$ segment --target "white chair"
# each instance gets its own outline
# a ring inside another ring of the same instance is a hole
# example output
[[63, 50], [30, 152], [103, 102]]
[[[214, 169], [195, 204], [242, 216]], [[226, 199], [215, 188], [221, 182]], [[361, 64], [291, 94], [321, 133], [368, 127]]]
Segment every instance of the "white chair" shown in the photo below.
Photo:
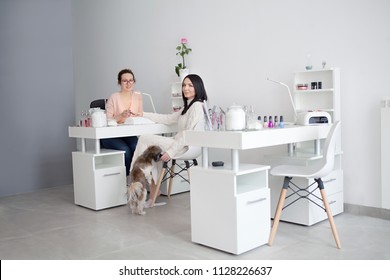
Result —
[[[156, 184], [156, 190], [153, 198], [152, 199], [152, 205], [154, 205], [156, 199], [160, 191], [161, 184], [169, 179], [168, 192], [168, 199], [170, 196], [172, 189], [173, 178], [176, 176], [179, 176], [190, 184], [190, 167], [198, 165], [197, 159], [201, 154], [201, 147], [193, 146], [189, 146], [187, 151], [183, 154], [179, 156], [175, 157], [171, 159], [171, 166], [168, 166], [169, 162], [163, 162], [163, 168], [161, 172], [158, 180]], [[204, 130], [205, 122], [201, 120], [195, 127], [194, 131]], [[177, 160], [184, 161], [185, 165], [184, 167], [178, 164], [177, 165]], [[182, 175], [183, 172], [187, 172], [188, 179]], [[179, 172], [175, 172], [175, 167], [179, 168]]]
[[[274, 176], [284, 176], [284, 181], [276, 210], [268, 244], [272, 246], [276, 233], [278, 227], [286, 196], [290, 184], [293, 184], [292, 179], [294, 177], [313, 178], [317, 184], [317, 187], [320, 191], [324, 207], [318, 204], [315, 204], [326, 211], [331, 228], [338, 249], [341, 248], [340, 242], [336, 228], [327, 199], [322, 178], [326, 176], [333, 170], [335, 153], [336, 135], [340, 128], [340, 122], [333, 123], [333, 125], [326, 139], [323, 152], [323, 157], [317, 163], [310, 166], [286, 165], [275, 166], [275, 167], [271, 169], [270, 174]], [[294, 192], [294, 193], [299, 195], [299, 191], [306, 191], [306, 196], [305, 194], [294, 201], [304, 198], [308, 198], [308, 196], [313, 195], [312, 192], [307, 192], [307, 186], [304, 188], [300, 188], [294, 184], [299, 190]]]
[[[173, 178], [176, 176], [180, 176], [184, 180], [190, 183], [190, 167], [198, 165], [197, 159], [201, 153], [201, 147], [190, 146], [186, 152], [180, 156], [171, 159], [171, 164], [169, 167], [169, 162], [164, 162], [162, 171], [156, 185], [156, 190], [152, 202], [153, 206], [160, 190], [162, 182], [169, 180], [168, 191], [168, 197], [169, 199], [172, 189]], [[184, 161], [185, 166], [179, 165], [176, 160]], [[181, 173], [187, 172], [187, 178]], [[178, 172], [175, 172], [175, 167], [179, 168]]]

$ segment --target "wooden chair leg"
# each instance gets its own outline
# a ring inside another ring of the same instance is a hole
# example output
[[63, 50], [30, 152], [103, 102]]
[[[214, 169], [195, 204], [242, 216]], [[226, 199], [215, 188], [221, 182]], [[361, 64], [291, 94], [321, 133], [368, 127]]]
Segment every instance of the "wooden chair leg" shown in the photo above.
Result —
[[165, 173], [166, 171], [166, 170], [164, 167], [161, 172], [160, 176], [156, 185], [156, 189], [153, 197], [152, 198], [152, 202], [150, 206], [151, 207], [153, 207], [156, 199], [160, 190], [162, 181]]
[[337, 231], [332, 214], [327, 200], [326, 194], [324, 189], [320, 189], [320, 191], [322, 198], [326, 211], [331, 228], [336, 244], [337, 248], [340, 249], [341, 247], [340, 241], [339, 238]]
[[174, 172], [176, 161], [177, 160], [172, 160], [172, 163], [170, 173], [169, 185], [168, 190], [168, 198], [170, 198], [170, 196], [172, 188], [173, 180], [174, 176]]
[[190, 182], [191, 181], [190, 178], [190, 168], [187, 168], [188, 181]]
[[277, 230], [279, 223], [282, 211], [287, 192], [287, 189], [283, 188], [282, 188], [277, 207], [275, 213], [273, 224], [270, 235], [268, 243], [269, 246], [272, 246], [274, 239], [276, 235]]

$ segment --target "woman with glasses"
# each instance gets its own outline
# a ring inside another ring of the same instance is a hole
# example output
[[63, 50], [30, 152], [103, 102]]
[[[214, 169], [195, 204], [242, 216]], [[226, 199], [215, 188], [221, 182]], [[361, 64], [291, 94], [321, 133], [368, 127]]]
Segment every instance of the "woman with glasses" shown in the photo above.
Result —
[[[123, 69], [118, 73], [117, 78], [118, 85], [120, 86], [120, 91], [112, 94], [107, 101], [106, 106], [106, 111], [107, 119], [114, 119], [120, 124], [125, 122], [126, 118], [133, 116], [142, 114], [143, 110], [142, 93], [134, 91], [135, 77], [131, 69]], [[125, 151], [126, 177], [128, 178], [132, 159], [138, 140], [138, 136], [128, 136], [130, 137], [125, 137], [105, 139], [101, 139], [101, 144], [103, 148]]]
[[[184, 130], [194, 130], [198, 128], [204, 129], [205, 121], [205, 116], [203, 104], [207, 99], [207, 94], [202, 80], [198, 75], [192, 74], [188, 74], [184, 79], [182, 83], [182, 97], [184, 105], [182, 109], [171, 114], [143, 113], [142, 116], [148, 118], [157, 123], [168, 124], [178, 124], [178, 130], [174, 137], [167, 137], [156, 135], [144, 135], [140, 136], [137, 147], [134, 153], [133, 161], [146, 150], [150, 145], [159, 145], [163, 151], [161, 158], [161, 161], [168, 162], [171, 158], [179, 156], [183, 154], [189, 149], [184, 143]], [[150, 198], [151, 198], [155, 195], [157, 178], [162, 169], [162, 162], [160, 162], [152, 170], [153, 179], [150, 188]], [[146, 207], [153, 207], [151, 199], [146, 203]]]

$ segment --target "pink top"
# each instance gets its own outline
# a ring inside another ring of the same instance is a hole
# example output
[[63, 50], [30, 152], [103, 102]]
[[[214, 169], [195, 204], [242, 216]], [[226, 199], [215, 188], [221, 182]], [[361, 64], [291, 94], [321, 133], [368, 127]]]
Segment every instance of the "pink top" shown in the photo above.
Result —
[[139, 92], [135, 92], [131, 93], [131, 99], [130, 108], [125, 106], [125, 104], [122, 104], [119, 91], [111, 95], [107, 101], [106, 106], [106, 110], [107, 118], [114, 118], [119, 115], [125, 110], [126, 110], [130, 109], [133, 113], [138, 114], [143, 113], [143, 105], [142, 94]]

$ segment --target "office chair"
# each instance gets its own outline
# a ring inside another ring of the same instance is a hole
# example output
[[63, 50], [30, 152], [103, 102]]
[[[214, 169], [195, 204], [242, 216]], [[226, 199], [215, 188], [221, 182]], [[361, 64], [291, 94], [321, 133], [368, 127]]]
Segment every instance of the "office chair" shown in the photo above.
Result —
[[96, 99], [98, 100], [93, 100], [90, 104], [90, 108], [99, 108], [103, 110], [105, 110], [105, 107], [107, 99]]
[[[323, 152], [323, 157], [316, 163], [310, 166], [286, 165], [274, 166], [269, 173], [274, 176], [284, 176], [284, 181], [275, 214], [273, 224], [270, 235], [268, 245], [272, 246], [276, 233], [281, 215], [283, 209], [289, 206], [300, 199], [307, 199], [326, 211], [333, 235], [338, 249], [341, 248], [340, 242], [336, 228], [327, 199], [322, 178], [328, 175], [333, 170], [335, 153], [336, 135], [340, 128], [340, 121], [334, 123], [326, 139]], [[292, 182], [293, 177], [313, 178], [314, 182], [309, 187], [301, 188]], [[308, 188], [317, 182], [317, 189], [321, 192], [322, 201], [324, 206], [319, 205], [309, 198], [311, 196], [315, 196], [314, 191], [308, 191]], [[284, 207], [283, 208], [288, 188], [294, 191], [292, 195], [296, 195], [299, 197], [291, 203]], [[298, 189], [298, 191], [294, 190], [290, 187], [290, 183]]]

